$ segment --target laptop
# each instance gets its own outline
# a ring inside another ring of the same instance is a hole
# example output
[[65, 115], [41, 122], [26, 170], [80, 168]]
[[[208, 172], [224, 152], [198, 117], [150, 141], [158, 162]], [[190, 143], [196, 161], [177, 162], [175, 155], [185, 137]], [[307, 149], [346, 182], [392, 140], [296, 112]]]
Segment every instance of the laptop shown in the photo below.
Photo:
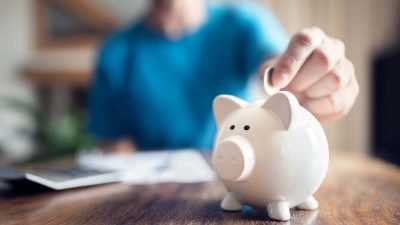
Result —
[[18, 186], [18, 184], [26, 184], [26, 181], [30, 181], [47, 187], [56, 190], [61, 190], [96, 185], [116, 182], [120, 181], [122, 176], [121, 171], [101, 170], [88, 168], [78, 165], [74, 165], [56, 168], [40, 168], [30, 172], [24, 173], [8, 166], [0, 165], [0, 180], [9, 184], [14, 187]]

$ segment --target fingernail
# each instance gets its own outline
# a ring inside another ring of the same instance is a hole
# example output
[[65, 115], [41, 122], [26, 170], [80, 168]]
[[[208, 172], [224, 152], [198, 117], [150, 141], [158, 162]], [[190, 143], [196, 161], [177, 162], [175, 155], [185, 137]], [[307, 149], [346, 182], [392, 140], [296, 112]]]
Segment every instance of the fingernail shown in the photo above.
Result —
[[288, 81], [289, 81], [289, 75], [285, 73], [280, 73], [278, 74], [274, 77], [273, 83], [274, 81], [273, 85], [279, 88], [282, 88], [286, 86]]

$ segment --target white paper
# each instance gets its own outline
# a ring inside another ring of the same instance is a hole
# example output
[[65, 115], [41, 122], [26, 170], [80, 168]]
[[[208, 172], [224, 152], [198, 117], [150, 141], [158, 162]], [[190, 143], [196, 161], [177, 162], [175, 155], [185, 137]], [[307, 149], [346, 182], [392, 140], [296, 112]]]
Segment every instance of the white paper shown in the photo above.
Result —
[[185, 149], [183, 150], [152, 151], [116, 154], [104, 154], [100, 152], [93, 152], [87, 153], [83, 152], [78, 155], [78, 163], [83, 166], [95, 169], [119, 171], [123, 172], [122, 180], [120, 181], [132, 184], [148, 184], [172, 182], [175, 183], [185, 183], [204, 182], [213, 180], [216, 177], [213, 171], [199, 152], [191, 149]]

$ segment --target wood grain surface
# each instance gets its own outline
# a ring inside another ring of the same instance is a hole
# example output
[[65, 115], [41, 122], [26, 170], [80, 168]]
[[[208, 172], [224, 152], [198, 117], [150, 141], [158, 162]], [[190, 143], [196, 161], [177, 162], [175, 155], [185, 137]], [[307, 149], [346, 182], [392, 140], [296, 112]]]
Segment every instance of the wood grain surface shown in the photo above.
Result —
[[205, 183], [189, 184], [167, 184], [145, 185], [112, 184], [57, 192], [53, 191], [35, 192], [21, 196], [0, 189], [0, 224], [148, 224], [302, 224], [400, 224], [400, 171], [397, 167], [369, 157], [347, 153], [336, 153], [331, 156], [328, 174], [322, 186], [315, 195], [320, 204], [320, 209], [312, 211], [291, 210], [292, 219], [287, 222], [278, 222], [270, 220], [264, 209], [243, 208], [241, 212], [223, 212], [218, 205], [225, 192], [223, 185], [217, 180]]

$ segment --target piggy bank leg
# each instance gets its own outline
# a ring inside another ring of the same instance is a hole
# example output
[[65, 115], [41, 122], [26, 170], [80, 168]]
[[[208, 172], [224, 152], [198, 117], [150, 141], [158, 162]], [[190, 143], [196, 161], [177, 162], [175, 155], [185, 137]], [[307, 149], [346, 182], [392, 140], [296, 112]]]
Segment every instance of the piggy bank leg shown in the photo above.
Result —
[[242, 204], [233, 194], [234, 193], [227, 193], [225, 197], [224, 198], [221, 203], [221, 207], [223, 210], [230, 211], [236, 211], [241, 209], [243, 205]]
[[297, 206], [297, 208], [305, 210], [312, 210], [317, 209], [319, 205], [315, 198], [312, 196], [309, 197], [303, 202]]
[[277, 202], [269, 203], [267, 206], [268, 214], [271, 219], [278, 220], [283, 220], [281, 221], [289, 220], [290, 218], [290, 212], [289, 203], [284, 201], [279, 201]]

